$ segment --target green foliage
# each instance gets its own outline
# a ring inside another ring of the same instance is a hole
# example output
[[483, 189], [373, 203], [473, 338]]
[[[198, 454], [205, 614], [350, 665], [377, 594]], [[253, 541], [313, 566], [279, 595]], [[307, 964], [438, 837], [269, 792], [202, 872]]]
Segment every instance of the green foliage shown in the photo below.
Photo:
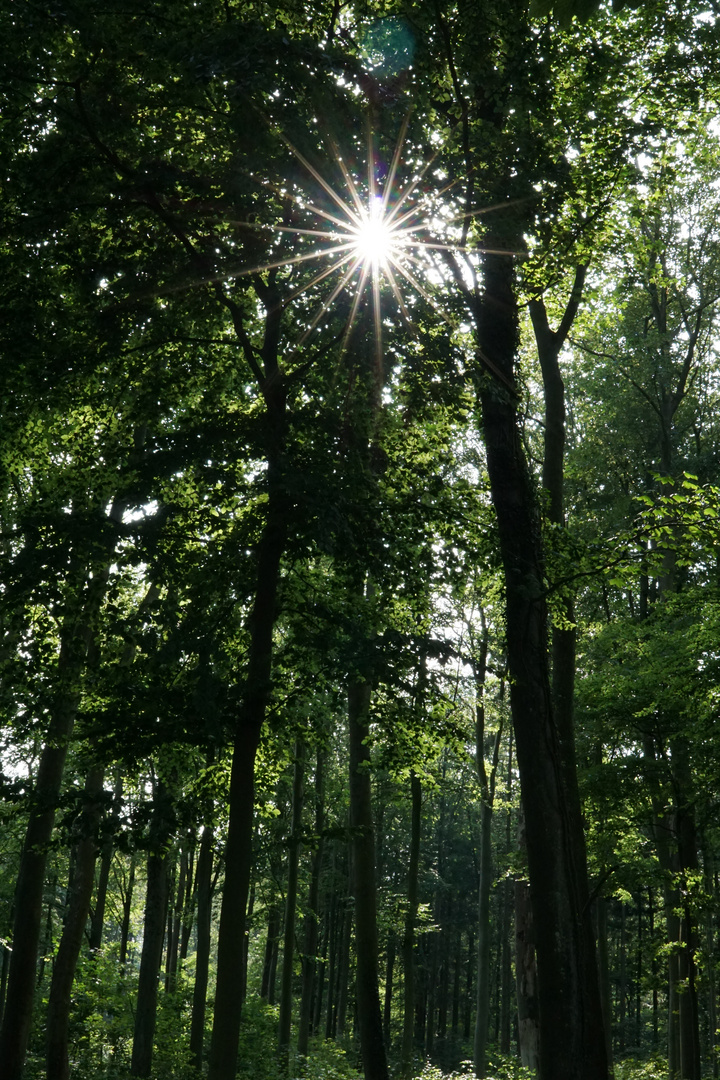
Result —
[[[532, 1070], [524, 1068], [515, 1057], [506, 1057], [496, 1052], [490, 1051], [488, 1055], [488, 1065], [487, 1080], [531, 1080], [536, 1075]], [[463, 1061], [458, 1071], [446, 1073], [436, 1066], [427, 1061], [421, 1072], [416, 1074], [415, 1080], [468, 1080], [474, 1076], [473, 1065], [471, 1061]]]
[[668, 1073], [667, 1068], [667, 1062], [658, 1055], [643, 1061], [632, 1058], [626, 1058], [616, 1062], [614, 1066], [614, 1073], [616, 1080], [667, 1080]]

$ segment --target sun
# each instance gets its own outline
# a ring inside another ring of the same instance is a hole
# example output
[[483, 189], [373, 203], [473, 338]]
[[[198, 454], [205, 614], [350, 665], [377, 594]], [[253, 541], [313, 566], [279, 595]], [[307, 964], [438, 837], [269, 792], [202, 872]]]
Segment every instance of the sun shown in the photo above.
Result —
[[401, 240], [393, 226], [379, 196], [375, 196], [369, 200], [358, 224], [350, 227], [350, 233], [355, 236], [355, 253], [363, 261], [375, 267], [387, 268], [389, 261], [398, 256]]
[[[335, 144], [329, 141], [330, 158], [343, 182], [336, 187], [282, 134], [281, 139], [308, 173], [308, 190], [301, 186], [292, 191], [281, 188], [282, 197], [293, 202], [298, 223], [270, 226], [278, 235], [289, 234], [293, 239], [290, 254], [241, 271], [241, 275], [284, 267], [289, 270], [285, 307], [301, 293], [309, 293], [327, 282], [327, 290], [318, 310], [293, 345], [293, 352], [301, 348], [343, 291], [352, 296], [342, 347], [346, 348], [365, 294], [370, 294], [373, 316], [376, 358], [380, 367], [382, 348], [382, 328], [389, 311], [390, 294], [405, 323], [414, 329], [412, 311], [421, 296], [445, 321], [455, 325], [432, 296], [433, 284], [448, 276], [449, 259], [464, 259], [466, 272], [482, 249], [467, 248], [468, 220], [483, 210], [453, 212], [455, 181], [448, 182], [437, 169], [430, 184], [423, 183], [436, 160], [437, 152], [405, 182], [399, 183], [409, 117], [404, 118], [390, 166], [382, 169], [374, 151], [372, 132], [368, 134], [366, 181], [353, 174]], [[295, 270], [314, 261], [322, 265], [316, 274], [293, 288]], [[268, 224], [247, 226], [267, 230]]]

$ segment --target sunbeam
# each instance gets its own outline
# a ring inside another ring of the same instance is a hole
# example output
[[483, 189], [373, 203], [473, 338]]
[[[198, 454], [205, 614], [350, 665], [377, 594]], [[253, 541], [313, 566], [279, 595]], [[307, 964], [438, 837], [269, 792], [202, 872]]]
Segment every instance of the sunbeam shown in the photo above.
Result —
[[[389, 168], [383, 181], [370, 130], [368, 134], [366, 185], [354, 176], [336, 145], [328, 139], [329, 149], [343, 179], [340, 191], [282, 134], [282, 141], [333, 205], [332, 212], [318, 204], [318, 200], [282, 189], [282, 196], [305, 218], [300, 225], [241, 223], [247, 227], [294, 237], [293, 251], [237, 272], [236, 277], [286, 267], [291, 270], [284, 306], [328, 280], [328, 292], [300, 336], [290, 350], [294, 355], [313, 333], [342, 292], [348, 291], [353, 297], [342, 341], [343, 353], [347, 347], [365, 295], [369, 291], [373, 315], [373, 336], [378, 371], [382, 363], [383, 302], [392, 297], [405, 323], [414, 330], [409, 294], [422, 297], [448, 324], [455, 325], [432, 295], [432, 287], [447, 273], [434, 256], [443, 251], [463, 260], [467, 269], [486, 248], [467, 246], [463, 222], [500, 207], [454, 212], [452, 190], [459, 182], [454, 179], [427, 193], [426, 179], [439, 153], [434, 154], [402, 184], [397, 181], [401, 172], [409, 117], [404, 118]], [[315, 260], [328, 263], [306, 283], [293, 287], [292, 270]], [[444, 214], [437, 209], [438, 199], [443, 201]], [[340, 279], [333, 285], [330, 280], [336, 273]]]

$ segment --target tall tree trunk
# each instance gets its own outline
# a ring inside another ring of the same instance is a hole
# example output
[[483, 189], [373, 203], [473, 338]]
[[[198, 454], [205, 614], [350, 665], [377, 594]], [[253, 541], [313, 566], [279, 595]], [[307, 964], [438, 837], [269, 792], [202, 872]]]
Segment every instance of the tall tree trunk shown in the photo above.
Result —
[[596, 901], [597, 939], [599, 976], [601, 1004], [603, 1012], [603, 1024], [605, 1033], [608, 1061], [612, 1063], [612, 1004], [608, 949], [607, 902], [605, 897], [599, 896]]
[[70, 1074], [68, 1049], [69, 1045], [68, 1028], [70, 1017], [72, 988], [91, 902], [97, 849], [97, 830], [102, 810], [101, 800], [104, 770], [101, 765], [90, 767], [83, 794], [87, 801], [81, 817], [81, 838], [77, 844], [69, 898], [62, 934], [54, 964], [46, 1020], [46, 1068], [47, 1080], [68, 1080]]
[[365, 1080], [388, 1080], [389, 1076], [382, 1030], [378, 974], [378, 940], [376, 907], [375, 852], [369, 764], [370, 754], [367, 744], [371, 687], [369, 682], [351, 681], [348, 690], [348, 717], [350, 760], [350, 800], [352, 839], [352, 872], [355, 909], [356, 997], [361, 1050]]
[[236, 1072], [242, 1001], [242, 986], [246, 909], [250, 882], [254, 808], [254, 764], [270, 696], [273, 652], [273, 630], [275, 625], [281, 560], [285, 545], [288, 525], [281, 459], [285, 436], [285, 394], [281, 376], [275, 364], [262, 386], [267, 409], [268, 475], [267, 517], [257, 548], [257, 573], [254, 599], [249, 623], [250, 641], [245, 691], [234, 740], [230, 788], [229, 817], [225, 856], [225, 871], [218, 937], [216, 995], [209, 1064], [208, 1080], [234, 1080]]
[[473, 996], [474, 977], [476, 972], [477, 962], [477, 954], [474, 935], [472, 929], [468, 932], [468, 950], [466, 968], [465, 1001], [463, 1021], [463, 1040], [468, 1041], [470, 1037]]
[[407, 907], [405, 916], [402, 949], [404, 976], [404, 1009], [401, 1060], [401, 1076], [408, 1080], [412, 1074], [415, 1013], [415, 947], [418, 900], [419, 859], [422, 816], [422, 791], [420, 779], [413, 769], [410, 776], [411, 790], [411, 828], [407, 892]]
[[[351, 944], [353, 928], [353, 909], [350, 897], [341, 905], [340, 923], [338, 937], [338, 953], [335, 998], [336, 1004], [333, 1025], [333, 1038], [340, 1038], [345, 1034], [348, 1009], [348, 1001], [351, 977]], [[356, 989], [356, 1009], [357, 1007], [357, 987]], [[379, 1012], [379, 994], [378, 996], [378, 1014]]]
[[288, 846], [288, 869], [285, 913], [278, 1038], [278, 1050], [281, 1071], [286, 1074], [289, 1068], [289, 1062], [292, 1016], [292, 1000], [295, 948], [295, 935], [300, 837], [303, 802], [304, 768], [304, 746], [298, 738], [295, 745], [291, 824], [291, 833]]
[[267, 932], [261, 984], [261, 997], [267, 1000], [269, 1004], [274, 1004], [275, 998], [275, 990], [274, 986], [279, 937], [281, 929], [281, 913], [277, 904], [273, 903], [268, 912]]
[[206, 1006], [211, 942], [212, 894], [212, 875], [214, 832], [211, 826], [205, 825], [201, 839], [196, 875], [197, 899], [197, 944], [192, 1006], [190, 1038], [190, 1063], [198, 1070], [202, 1069]]
[[525, 880], [515, 880], [515, 947], [516, 991], [518, 1016], [518, 1047], [522, 1065], [537, 1074], [540, 1066], [540, 1039], [539, 1010], [537, 990], [537, 971], [532, 911], [529, 885]]
[[302, 966], [302, 982], [297, 1049], [300, 1058], [307, 1056], [311, 1021], [319, 932], [319, 896], [323, 851], [324, 809], [324, 750], [318, 746], [315, 773], [315, 820], [314, 824], [315, 846], [312, 858], [311, 876], [304, 930], [304, 952]]
[[476, 998], [477, 1002], [473, 1052], [474, 1071], [477, 1077], [484, 1077], [487, 1069], [487, 1048], [490, 1002], [490, 938], [491, 934], [490, 897], [493, 877], [492, 858], [492, 824], [494, 795], [502, 730], [502, 723], [498, 728], [494, 741], [491, 769], [489, 775], [485, 763], [485, 703], [484, 699], [487, 663], [488, 635], [483, 616], [483, 632], [479, 647], [472, 659], [476, 694], [476, 765], [481, 791], [480, 856], [478, 894], [478, 940]]
[[[100, 868], [95, 896], [94, 906], [91, 910], [89, 941], [89, 948], [92, 954], [101, 949], [104, 923], [107, 893], [114, 851], [112, 835], [108, 835], [102, 842], [100, 857]], [[115, 782], [113, 796], [113, 814], [117, 813], [121, 803], [122, 795], [122, 775], [118, 769]]]
[[150, 842], [151, 846], [147, 862], [147, 883], [143, 927], [143, 942], [139, 972], [131, 1066], [130, 1072], [133, 1077], [148, 1078], [151, 1072], [157, 1011], [158, 985], [162, 958], [168, 902], [168, 867], [167, 844], [170, 834], [169, 796], [164, 782], [158, 781]]
[[[40, 759], [35, 787], [31, 797], [29, 818], [21, 856], [15, 895], [15, 917], [7, 996], [0, 1039], [0, 1080], [21, 1080], [31, 1027], [35, 986], [35, 972], [42, 919], [42, 901], [48, 850], [69, 747], [80, 697], [80, 682], [95, 625], [105, 593], [110, 565], [96, 566], [92, 579], [80, 568], [78, 558], [72, 557], [69, 575], [68, 596], [56, 673], [54, 706], [52, 710]], [[122, 505], [115, 501], [108, 517], [115, 524], [122, 516]]]
[[170, 905], [169, 909], [165, 987], [166, 992], [174, 992], [177, 984], [177, 972], [186, 885], [188, 873], [188, 856], [184, 843], [178, 852], [179, 862], [176, 858], [177, 876], [174, 893], [174, 903]]
[[[336, 969], [339, 957], [340, 925], [341, 921], [339, 897], [336, 890], [332, 890], [329, 901], [328, 924], [328, 985], [325, 1036], [326, 1040], [334, 1038], [334, 1017], [336, 1013], [337, 996], [336, 991]], [[336, 853], [334, 849], [333, 854], [333, 869], [334, 871]], [[332, 879], [336, 876], [332, 873]]]
[[130, 930], [130, 923], [135, 877], [135, 864], [136, 856], [134, 852], [130, 855], [130, 864], [128, 870], [128, 875], [122, 899], [122, 915], [119, 956], [120, 972], [124, 973], [127, 960]]
[[588, 891], [583, 832], [578, 801], [567, 791], [572, 769], [565, 756], [571, 747], [555, 718], [548, 670], [547, 611], [544, 594], [544, 562], [537, 504], [522, 445], [513, 368], [518, 344], [514, 274], [511, 257], [486, 253], [483, 257], [484, 293], [478, 316], [479, 359], [484, 370], [478, 379], [491, 490], [498, 523], [506, 593], [506, 637], [516, 749], [526, 821], [529, 871], [538, 963], [541, 1040], [540, 1080], [607, 1080], [607, 1068]]

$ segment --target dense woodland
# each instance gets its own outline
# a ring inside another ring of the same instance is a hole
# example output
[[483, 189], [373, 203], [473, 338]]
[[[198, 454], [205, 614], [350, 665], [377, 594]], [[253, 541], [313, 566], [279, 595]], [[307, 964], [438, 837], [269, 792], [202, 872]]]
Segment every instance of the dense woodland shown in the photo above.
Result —
[[[696, 1080], [719, 1075], [720, 752], [714, 726], [720, 709], [720, 28], [714, 0], [557, 0], [302, 0], [7, 0], [0, 8], [0, 546], [0, 1079], [338, 1080], [462, 1076], [556, 1080]], [[407, 232], [387, 258], [357, 251], [346, 224], [377, 206]]]

